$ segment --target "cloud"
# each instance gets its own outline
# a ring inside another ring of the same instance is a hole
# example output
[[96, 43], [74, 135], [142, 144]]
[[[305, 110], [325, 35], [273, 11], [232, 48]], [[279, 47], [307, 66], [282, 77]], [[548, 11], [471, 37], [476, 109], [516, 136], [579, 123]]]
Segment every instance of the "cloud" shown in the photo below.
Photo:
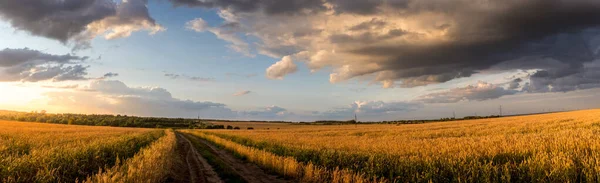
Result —
[[170, 73], [165, 73], [164, 76], [169, 78], [172, 79], [176, 79], [183, 78], [192, 81], [206, 82], [210, 82], [215, 80], [214, 78], [206, 77], [189, 76], [184, 74], [183, 75]]
[[226, 73], [227, 76], [235, 76], [239, 77], [250, 78], [258, 76], [258, 74], [254, 73], [248, 74], [232, 73]]
[[188, 79], [193, 81], [208, 82], [216, 80], [213, 78], [197, 77], [193, 76], [195, 77], [188, 77]]
[[266, 74], [267, 78], [271, 79], [275, 79], [282, 80], [284, 76], [288, 75], [289, 74], [294, 73], [297, 71], [297, 67], [290, 56], [285, 56], [282, 60], [277, 62], [268, 68], [267, 67]]
[[85, 86], [74, 85], [72, 86], [44, 86], [48, 88], [70, 89], [70, 91], [59, 91], [49, 92], [45, 94], [49, 99], [47, 104], [58, 109], [64, 109], [69, 112], [92, 113], [99, 113], [122, 114], [144, 116], [179, 117], [195, 117], [199, 115], [202, 118], [222, 119], [259, 120], [280, 120], [293, 114], [286, 109], [278, 106], [270, 106], [256, 110], [240, 111], [231, 110], [227, 105], [220, 103], [205, 101], [204, 102], [174, 98], [168, 90], [158, 87], [135, 87], [129, 86], [122, 82], [117, 80], [90, 80], [89, 85]]
[[374, 18], [369, 21], [363, 22], [357, 25], [353, 26], [348, 29], [350, 31], [354, 31], [369, 30], [376, 29], [385, 28], [385, 25], [389, 24], [386, 21], [380, 20], [376, 18]]
[[354, 92], [358, 93], [363, 92], [367, 90], [367, 88], [352, 88], [348, 90]]
[[27, 1], [0, 1], [0, 17], [10, 23], [15, 29], [25, 31], [34, 35], [57, 40], [66, 43], [70, 42], [74, 43], [76, 49], [87, 48], [91, 40], [97, 36], [104, 34], [105, 39], [114, 39], [128, 36], [133, 32], [143, 30], [147, 30], [152, 34], [165, 29], [159, 25], [149, 16], [147, 6], [146, 8], [147, 0], [124, 0], [120, 3], [110, 0], [68, 0], [58, 1], [36, 0], [29, 0]]
[[73, 84], [75, 85], [65, 85], [59, 86], [49, 85], [45, 85], [41, 87], [45, 88], [61, 89], [75, 89], [79, 88], [79, 85], [77, 84]]
[[503, 96], [516, 94], [519, 91], [511, 89], [506, 89], [500, 86], [485, 82], [480, 81], [475, 85], [468, 85], [470, 86], [456, 88], [445, 91], [428, 94], [418, 97], [417, 101], [428, 103], [454, 103], [462, 101], [481, 101], [499, 98]]
[[180, 75], [176, 74], [169, 73], [165, 73], [164, 75], [165, 77], [169, 77], [171, 79], [176, 79], [180, 77]]
[[[359, 2], [347, 0], [323, 0], [314, 4], [307, 1], [292, 1], [288, 5], [296, 8], [282, 9], [277, 13], [266, 11], [272, 1], [218, 1], [172, 0], [175, 4], [196, 7], [217, 8], [224, 19], [223, 25], [235, 24], [235, 29], [231, 29], [240, 40], [258, 40], [248, 44], [260, 54], [285, 60], [286, 56], [294, 57], [294, 61], [305, 63], [312, 72], [331, 67], [330, 82], [337, 83], [356, 78], [369, 78], [385, 87], [415, 87], [441, 83], [489, 71], [506, 72], [514, 70], [547, 70], [548, 63], [553, 62], [568, 66], [561, 70], [554, 69], [558, 73], [571, 75], [584, 72], [583, 66], [597, 58], [600, 47], [600, 2], [593, 0], [561, 1], [536, 0], [522, 1], [517, 0], [501, 1], [457, 0], [442, 1], [434, 0], [366, 0]], [[204, 21], [199, 28], [208, 29]], [[251, 38], [241, 39], [241, 34]], [[281, 78], [285, 73], [274, 77]]]
[[357, 101], [346, 107], [338, 108], [329, 111], [306, 114], [293, 112], [283, 107], [275, 105], [249, 110], [233, 110], [226, 105], [218, 102], [185, 100], [176, 98], [166, 89], [159, 87], [134, 87], [117, 80], [90, 80], [89, 85], [44, 86], [48, 88], [65, 89], [45, 93], [48, 100], [47, 104], [56, 110], [63, 109], [68, 112], [87, 113], [98, 113], [121, 114], [144, 116], [181, 117], [195, 117], [199, 114], [201, 118], [249, 120], [299, 120], [314, 119], [318, 120], [329, 119], [349, 119], [356, 113], [361, 117], [368, 118], [386, 115], [396, 115], [422, 108], [423, 104], [410, 102]]
[[234, 12], [244, 13], [255, 12], [261, 12], [267, 14], [273, 15], [280, 14], [305, 14], [306, 11], [320, 11], [325, 9], [324, 1], [320, 0], [294, 0], [282, 1], [260, 0], [238, 1], [207, 0], [168, 0], [176, 5], [181, 6], [197, 7], [212, 8], [216, 8], [225, 9]]
[[240, 91], [233, 94], [233, 96], [241, 96], [246, 95], [251, 93], [251, 91], [246, 90], [244, 91]]
[[566, 92], [600, 87], [600, 60], [596, 60], [596, 61], [583, 64], [582, 66], [559, 66], [538, 70], [529, 76], [529, 82], [525, 83], [523, 90], [532, 93], [555, 92]]
[[85, 80], [87, 73], [87, 67], [79, 64], [87, 59], [87, 57], [81, 57], [68, 54], [62, 55], [56, 55], [45, 53], [27, 48], [19, 49], [14, 49], [6, 48], [0, 51], [0, 81], [20, 81], [35, 82], [47, 80], [57, 81], [76, 80]]
[[520, 84], [523, 80], [521, 78], [517, 78], [513, 80], [509, 83], [508, 89], [514, 90], [515, 89], [519, 88], [521, 84]]
[[106, 79], [116, 77], [117, 77], [120, 75], [117, 73], [110, 72], [103, 75], [103, 76], [98, 79]]
[[92, 80], [89, 85], [83, 88], [89, 92], [84, 92], [77, 90], [70, 92], [50, 92], [46, 94], [50, 99], [49, 104], [50, 105], [73, 109], [83, 108], [95, 112], [104, 112], [135, 115], [150, 116], [183, 117], [189, 117], [199, 115], [218, 118], [231, 117], [234, 112], [227, 108], [225, 104], [210, 102], [201, 102], [174, 98], [170, 92], [163, 88], [157, 87], [131, 87], [120, 81], [112, 80]]
[[273, 105], [265, 108], [261, 110], [251, 111], [241, 111], [237, 113], [243, 118], [251, 118], [270, 119], [277, 119], [277, 118], [281, 119], [281, 117], [292, 114], [287, 109]]
[[[249, 57], [253, 57], [256, 56], [250, 53], [250, 47], [248, 43], [243, 40], [237, 35], [239, 30], [237, 30], [237, 22], [226, 22], [222, 25], [218, 27], [212, 27], [207, 24], [202, 18], [197, 18], [186, 23], [186, 28], [198, 32], [203, 32], [208, 31], [212, 33], [222, 40], [226, 41], [230, 43], [229, 48], [235, 51], [243, 54]], [[226, 15], [220, 14], [222, 17]]]
[[331, 110], [323, 112], [315, 112], [318, 119], [353, 119], [354, 115], [356, 114], [361, 117], [374, 117], [384, 115], [391, 115], [400, 113], [413, 111], [422, 108], [424, 104], [417, 102], [395, 102], [373, 101], [356, 101], [346, 107], [338, 108]]

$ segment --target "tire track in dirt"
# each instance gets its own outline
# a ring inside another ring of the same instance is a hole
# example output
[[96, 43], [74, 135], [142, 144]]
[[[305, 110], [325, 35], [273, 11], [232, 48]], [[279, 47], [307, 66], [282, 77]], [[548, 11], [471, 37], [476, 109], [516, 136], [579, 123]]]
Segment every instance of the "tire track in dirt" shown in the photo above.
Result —
[[191, 141], [184, 136], [179, 133], [177, 133], [178, 142], [179, 146], [183, 149], [182, 153], [186, 154], [180, 154], [182, 158], [185, 157], [185, 162], [187, 166], [189, 177], [187, 181], [197, 183], [221, 183], [223, 182], [218, 175], [203, 157], [198, 152], [194, 146]]
[[290, 183], [295, 181], [286, 180], [278, 178], [278, 176], [269, 174], [254, 164], [246, 162], [235, 157], [229, 152], [223, 149], [217, 147], [211, 143], [201, 138], [193, 136], [194, 139], [210, 148], [210, 151], [221, 159], [229, 166], [242, 178], [249, 183]]

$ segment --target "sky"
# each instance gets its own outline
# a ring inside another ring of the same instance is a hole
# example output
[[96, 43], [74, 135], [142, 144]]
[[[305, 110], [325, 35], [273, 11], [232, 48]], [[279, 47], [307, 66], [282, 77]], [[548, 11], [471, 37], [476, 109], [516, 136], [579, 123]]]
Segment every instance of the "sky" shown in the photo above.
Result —
[[600, 107], [600, 1], [592, 0], [291, 0], [284, 1], [254, 0], [0, 0], [0, 109], [24, 111], [46, 111], [54, 113], [119, 114], [143, 116], [252, 120], [312, 121], [319, 120], [351, 120], [356, 113], [360, 121], [427, 119], [481, 115], [499, 115], [501, 105], [503, 115], [594, 108]]

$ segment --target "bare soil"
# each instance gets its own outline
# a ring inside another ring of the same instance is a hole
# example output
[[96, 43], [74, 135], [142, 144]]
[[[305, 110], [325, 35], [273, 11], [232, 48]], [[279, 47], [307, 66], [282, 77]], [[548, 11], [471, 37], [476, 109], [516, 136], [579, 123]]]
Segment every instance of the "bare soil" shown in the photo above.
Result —
[[269, 174], [260, 168], [256, 165], [242, 160], [237, 158], [229, 152], [223, 149], [219, 148], [205, 140], [194, 136], [188, 138], [194, 138], [194, 141], [198, 140], [197, 141], [210, 148], [209, 150], [216, 156], [224, 162], [238, 175], [248, 183], [281, 183], [294, 182], [277, 177], [279, 176]]
[[182, 174], [183, 177], [178, 181], [182, 182], [205, 183], [221, 183], [223, 182], [218, 175], [202, 156], [198, 152], [194, 147], [191, 141], [182, 135], [178, 133], [177, 134], [178, 148], [180, 149], [178, 153], [184, 162], [182, 169], [187, 169], [187, 174]]

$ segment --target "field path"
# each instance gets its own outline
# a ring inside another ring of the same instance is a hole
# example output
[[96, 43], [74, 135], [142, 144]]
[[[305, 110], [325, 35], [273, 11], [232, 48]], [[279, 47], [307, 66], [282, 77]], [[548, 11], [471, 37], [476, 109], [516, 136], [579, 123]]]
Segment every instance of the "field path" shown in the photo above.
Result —
[[180, 156], [185, 157], [185, 161], [188, 170], [189, 176], [187, 181], [195, 183], [221, 183], [223, 182], [218, 175], [208, 163], [198, 152], [194, 147], [191, 141], [179, 133], [177, 133], [178, 146], [184, 150], [180, 152]]
[[194, 136], [194, 139], [210, 148], [211, 152], [222, 160], [230, 167], [241, 177], [248, 183], [287, 183], [295, 181], [284, 180], [275, 175], [269, 174], [260, 168], [256, 165], [239, 159], [235, 157], [229, 152], [223, 149], [219, 148], [205, 140]]

